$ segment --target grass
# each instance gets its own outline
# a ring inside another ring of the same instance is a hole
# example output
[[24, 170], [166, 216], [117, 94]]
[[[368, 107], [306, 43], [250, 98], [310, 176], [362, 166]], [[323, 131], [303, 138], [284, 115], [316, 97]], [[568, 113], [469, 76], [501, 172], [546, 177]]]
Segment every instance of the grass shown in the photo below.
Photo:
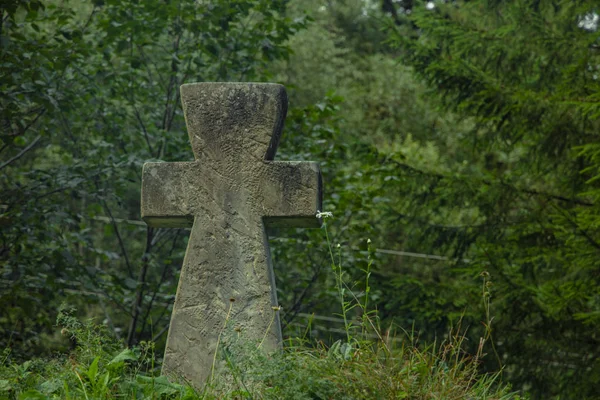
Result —
[[257, 344], [237, 340], [234, 332], [224, 332], [219, 355], [225, 359], [227, 368], [217, 372], [215, 379], [201, 391], [169, 381], [164, 377], [158, 375], [152, 343], [143, 343], [135, 349], [122, 349], [92, 323], [86, 323], [77, 333], [78, 347], [72, 353], [48, 361], [32, 360], [20, 365], [1, 365], [0, 370], [0, 398], [17, 399], [187, 399], [374, 399], [520, 399], [498, 381], [498, 375], [478, 375], [476, 362], [461, 351], [461, 336], [455, 336], [448, 342], [420, 350], [408, 340], [395, 348], [384, 342], [336, 342], [329, 346], [297, 339], [288, 341], [285, 351], [269, 355], [258, 349]]
[[[53, 360], [35, 359], [18, 365], [11, 363], [8, 349], [0, 359], [0, 399], [256, 399], [513, 399], [523, 399], [500, 382], [500, 374], [480, 375], [477, 369], [484, 344], [491, 334], [491, 322], [487, 316], [490, 330], [481, 343], [479, 353], [469, 357], [462, 349], [464, 337], [458, 333], [450, 334], [447, 341], [420, 349], [415, 345], [414, 335], [406, 332], [394, 340], [379, 330], [376, 311], [368, 311], [370, 262], [365, 270], [365, 280], [360, 302], [346, 282], [339, 249], [334, 251], [327, 234], [328, 243], [345, 325], [345, 338], [330, 345], [301, 338], [287, 340], [284, 351], [266, 355], [259, 344], [239, 339], [226, 318], [219, 339], [218, 357], [225, 362], [226, 367], [212, 372], [210, 381], [201, 389], [173, 382], [160, 375], [153, 343], [142, 342], [138, 347], [127, 349], [111, 337], [105, 329], [91, 321], [81, 322], [74, 317], [74, 310], [64, 306], [59, 312], [57, 323], [75, 346], [70, 354], [57, 355]], [[362, 319], [354, 325], [346, 316], [355, 307], [361, 308]], [[373, 333], [379, 339], [369, 340]]]

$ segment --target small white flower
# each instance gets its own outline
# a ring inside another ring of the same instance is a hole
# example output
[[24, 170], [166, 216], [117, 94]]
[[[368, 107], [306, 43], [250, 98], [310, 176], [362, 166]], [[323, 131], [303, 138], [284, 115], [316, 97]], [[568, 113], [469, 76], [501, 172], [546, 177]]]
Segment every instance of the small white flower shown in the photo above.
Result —
[[332, 218], [333, 216], [332, 212], [322, 212], [318, 210], [317, 211], [316, 216], [317, 218], [321, 218], [325, 219], [328, 218]]
[[338, 250], [341, 246], [341, 244], [338, 243], [337, 246]]
[[589, 13], [584, 16], [579, 18], [578, 27], [588, 31], [594, 32], [598, 29], [599, 25], [600, 16], [596, 13]]
[[368, 245], [369, 244], [371, 243], [371, 239], [369, 237], [367, 240]]

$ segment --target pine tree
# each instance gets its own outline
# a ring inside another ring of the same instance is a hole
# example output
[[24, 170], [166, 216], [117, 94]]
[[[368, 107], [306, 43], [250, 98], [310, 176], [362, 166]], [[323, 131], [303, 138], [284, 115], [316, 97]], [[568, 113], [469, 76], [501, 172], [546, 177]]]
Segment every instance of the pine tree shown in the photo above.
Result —
[[[497, 368], [501, 364], [516, 387], [528, 388], [535, 398], [589, 398], [596, 396], [600, 381], [600, 197], [600, 122], [600, 35], [596, 1], [523, 0], [511, 1], [474, 0], [414, 6], [409, 18], [417, 30], [394, 27], [393, 40], [399, 49], [402, 62], [409, 64], [433, 90], [431, 98], [472, 125], [467, 135], [453, 137], [463, 149], [447, 172], [435, 168], [417, 171], [423, 185], [437, 188], [435, 194], [419, 205], [428, 209], [429, 223], [440, 209], [475, 210], [476, 217], [462, 229], [462, 236], [449, 247], [456, 257], [469, 257], [454, 278], [490, 274], [493, 286], [482, 291], [490, 297], [494, 318], [490, 338], [499, 359], [489, 358], [487, 368]], [[448, 233], [441, 229], [431, 229], [428, 234], [439, 238]], [[399, 163], [404, 172], [411, 166]]]

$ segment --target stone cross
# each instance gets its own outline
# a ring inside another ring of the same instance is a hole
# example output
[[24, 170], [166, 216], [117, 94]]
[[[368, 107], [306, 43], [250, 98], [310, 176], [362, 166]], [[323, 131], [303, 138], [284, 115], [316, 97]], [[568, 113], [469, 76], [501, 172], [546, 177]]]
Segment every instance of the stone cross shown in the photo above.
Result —
[[202, 386], [210, 375], [218, 340], [227, 318], [244, 337], [259, 342], [264, 338], [263, 348], [278, 349], [282, 341], [277, 299], [266, 231], [267, 227], [320, 227], [321, 221], [315, 216], [321, 208], [321, 175], [317, 164], [312, 162], [287, 162], [273, 161], [278, 145], [287, 109], [287, 97], [283, 86], [275, 84], [237, 83], [199, 83], [182, 85], [181, 90], [182, 105], [195, 162], [145, 163], [143, 167], [141, 214], [148, 225], [155, 227], [192, 227], [180, 277], [164, 357], [163, 374], [185, 379], [197, 386]]

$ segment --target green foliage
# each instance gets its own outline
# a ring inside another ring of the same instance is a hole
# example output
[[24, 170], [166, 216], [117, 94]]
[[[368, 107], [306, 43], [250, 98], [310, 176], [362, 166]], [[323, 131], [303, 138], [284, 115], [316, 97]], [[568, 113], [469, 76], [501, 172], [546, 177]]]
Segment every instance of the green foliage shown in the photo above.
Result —
[[[465, 148], [449, 164], [417, 168], [422, 184], [432, 189], [432, 195], [424, 198], [425, 220], [438, 223], [439, 210], [461, 210], [461, 226], [457, 228], [457, 241], [449, 246], [455, 257], [470, 258], [451, 279], [466, 279], [484, 271], [491, 273], [495, 344], [504, 361], [506, 376], [519, 386], [531, 388], [533, 394], [542, 398], [590, 398], [595, 396], [598, 383], [598, 313], [600, 309], [598, 277], [598, 224], [597, 183], [593, 178], [597, 166], [598, 88], [598, 29], [581, 24], [585, 18], [592, 19], [596, 4], [590, 1], [560, 2], [523, 0], [512, 2], [469, 1], [437, 6], [432, 10], [416, 7], [410, 18], [419, 30], [411, 33], [399, 29], [391, 36], [401, 52], [402, 60], [413, 66], [417, 74], [434, 90], [431, 97], [447, 109], [470, 121], [473, 128], [454, 138]], [[442, 229], [433, 229], [428, 233], [436, 239], [446, 235]]]
[[247, 397], [303, 399], [342, 399], [375, 398], [423, 399], [432, 398], [516, 399], [521, 398], [505, 389], [497, 389], [495, 376], [475, 378], [476, 370], [471, 360], [465, 358], [458, 343], [446, 343], [438, 349], [417, 350], [409, 344], [396, 348], [388, 349], [382, 344], [363, 343], [351, 345], [337, 340], [329, 347], [319, 345], [307, 347], [307, 342], [291, 343], [284, 353], [267, 358], [253, 347], [234, 342], [225, 349], [231, 370], [234, 374], [233, 392]]
[[[409, 336], [403, 340], [387, 336], [374, 341], [356, 336], [346, 342], [338, 341], [327, 347], [323, 343], [301, 339], [290, 339], [285, 351], [267, 355], [256, 343], [250, 343], [231, 328], [233, 324], [225, 325], [218, 353], [225, 366], [201, 389], [175, 383], [162, 376], [156, 376], [154, 343], [141, 342], [139, 347], [123, 350], [104, 328], [90, 321], [83, 323], [74, 317], [74, 310], [63, 306], [59, 312], [57, 323], [63, 327], [61, 331], [77, 344], [69, 356], [64, 355], [48, 360], [38, 359], [21, 364], [7, 363], [5, 358], [0, 365], [0, 396], [9, 399], [95, 398], [187, 399], [245, 398], [286, 399], [342, 399], [375, 398], [424, 399], [436, 398], [453, 399], [521, 399], [498, 382], [498, 375], [479, 376], [476, 369], [479, 355], [474, 359], [467, 357], [462, 349], [462, 337], [454, 336], [440, 345], [418, 350]], [[351, 300], [346, 304], [363, 309], [368, 319], [377, 319], [376, 313], [364, 309], [361, 303]], [[376, 331], [372, 322], [363, 320], [362, 332]], [[343, 292], [341, 301], [345, 303]]]
[[[465, 339], [445, 354], [461, 354], [461, 345], [472, 354], [491, 353], [477, 361], [485, 371], [499, 371], [517, 388], [530, 388], [536, 398], [592, 398], [599, 381], [598, 197], [598, 30], [593, 26], [595, 2], [550, 0], [423, 2], [381, 0], [382, 13], [377, 2], [357, 0], [319, 2], [248, 0], [199, 2], [113, 1], [82, 2], [9, 1], [0, 8], [0, 348], [6, 348], [0, 388], [19, 388], [22, 397], [54, 396], [78, 398], [122, 394], [140, 398], [157, 392], [164, 397], [191, 396], [186, 389], [154, 377], [156, 367], [142, 360], [154, 342], [159, 362], [188, 233], [183, 230], [148, 229], [139, 219], [140, 165], [148, 160], [183, 161], [191, 157], [177, 90], [183, 82], [229, 80], [278, 80], [290, 88], [290, 109], [278, 159], [318, 161], [324, 173], [325, 209], [337, 217], [328, 224], [330, 244], [342, 244], [342, 263], [323, 246], [324, 231], [273, 231], [271, 240], [286, 334], [324, 341], [310, 351], [295, 345], [277, 360], [230, 347], [229, 365], [240, 397], [250, 384], [241, 372], [251, 356], [272, 386], [252, 386], [261, 396], [292, 391], [315, 397], [307, 381], [325, 396], [341, 396], [340, 385], [374, 397], [392, 394], [402, 398], [402, 388], [388, 386], [387, 375], [414, 382], [430, 381], [405, 397], [427, 398], [427, 390], [442, 394], [446, 375], [427, 376], [423, 371], [438, 371], [443, 354], [398, 349], [397, 358], [417, 368], [381, 360], [381, 350], [353, 342], [371, 315], [355, 304], [370, 304], [379, 311], [372, 324], [385, 331], [414, 326], [423, 342], [451, 341], [451, 326], [469, 326]], [[92, 329], [65, 310], [61, 313], [66, 335], [60, 335], [53, 323], [58, 306], [65, 300], [99, 323]], [[76, 369], [58, 361], [39, 366], [21, 361], [76, 347]], [[138, 350], [120, 353], [121, 347], [85, 333], [103, 327]], [[109, 366], [114, 358], [125, 383]], [[335, 329], [335, 314], [346, 329]], [[308, 330], [301, 318], [312, 318]], [[368, 270], [368, 286], [360, 282]]]
[[165, 377], [154, 377], [157, 372], [155, 365], [154, 343], [143, 342], [137, 347], [130, 349], [123, 349], [121, 344], [111, 337], [105, 327], [89, 321], [82, 323], [73, 316], [74, 309], [62, 308], [59, 312], [57, 322], [62, 328], [62, 333], [70, 338], [77, 345], [69, 355], [60, 355], [48, 360], [36, 359], [24, 363], [20, 365], [3, 362], [0, 366], [0, 397], [11, 399], [42, 399], [61, 398], [70, 399], [83, 398], [87, 399], [118, 398], [125, 395], [131, 398], [192, 398], [193, 390], [177, 384], [168, 382]]
[[[597, 94], [598, 30], [594, 26], [594, 2], [519, 1], [515, 2], [457, 2], [428, 9], [425, 2], [416, 2], [409, 16], [398, 7], [397, 19], [390, 19], [391, 43], [397, 47], [396, 57], [410, 68], [395, 63], [387, 49], [370, 54], [354, 47], [352, 25], [337, 25], [331, 15], [341, 13], [354, 20], [363, 19], [352, 2], [332, 2], [313, 10], [317, 23], [293, 38], [295, 53], [285, 65], [283, 76], [297, 87], [290, 100], [304, 104], [316, 101], [329, 89], [343, 95], [328, 123], [333, 133], [317, 133], [322, 149], [307, 143], [295, 143], [301, 149], [311, 147], [311, 155], [326, 166], [326, 209], [339, 218], [331, 224], [333, 243], [342, 243], [350, 249], [346, 256], [361, 267], [347, 272], [351, 281], [366, 264], [364, 241], [370, 237], [377, 245], [372, 277], [377, 292], [373, 294], [383, 323], [416, 328], [426, 342], [436, 339], [460, 320], [469, 328], [467, 345], [474, 353], [480, 336], [488, 338], [487, 351], [495, 356], [485, 358], [484, 369], [499, 370], [518, 387], [530, 389], [537, 398], [593, 398], [598, 384], [598, 279], [597, 162]], [[275, 248], [280, 269], [283, 304], [293, 304], [285, 317], [289, 331], [296, 332], [294, 317], [311, 313], [342, 312], [335, 304], [334, 277], [322, 278], [329, 255], [315, 249], [310, 243], [325, 239], [309, 232], [305, 240], [285, 240], [289, 247]], [[327, 338], [326, 326], [313, 327], [315, 334]], [[481, 301], [482, 275], [486, 283], [487, 301]], [[298, 126], [306, 139], [316, 134]], [[303, 248], [312, 254], [298, 258]], [[374, 11], [373, 19], [386, 21]]]
[[66, 345], [55, 333], [52, 324], [54, 311], [63, 300], [81, 306], [82, 314], [101, 315], [106, 325], [131, 344], [147, 339], [164, 337], [178, 276], [175, 266], [181, 265], [186, 239], [184, 230], [163, 231], [146, 228], [138, 218], [141, 163], [154, 159], [183, 161], [191, 156], [179, 102], [179, 87], [183, 82], [229, 80], [268, 80], [268, 63], [287, 56], [290, 50], [284, 41], [306, 23], [302, 17], [292, 21], [282, 15], [284, 3], [260, 0], [173, 3], [126, 1], [62, 2], [14, 2], [2, 7], [0, 109], [0, 188], [0, 347], [12, 347], [11, 357], [26, 359], [30, 354], [49, 353]]
[[[325, 186], [325, 210], [333, 212], [336, 219], [330, 224], [332, 243], [342, 243], [348, 250], [346, 260], [358, 267], [347, 272], [354, 280], [368, 264], [365, 242], [370, 238], [382, 249], [434, 254], [440, 257], [456, 255], [449, 247], [464, 238], [459, 229], [461, 224], [470, 222], [478, 211], [472, 207], [456, 211], [443, 206], [435, 209], [432, 224], [426, 220], [427, 210], [422, 207], [424, 199], [440, 188], [429, 187], [422, 178], [433, 165], [450, 174], [449, 164], [463, 153], [457, 138], [472, 124], [437, 110], [425, 99], [426, 88], [413, 77], [409, 68], [402, 67], [387, 53], [357, 54], [343, 31], [330, 24], [336, 19], [327, 16], [330, 10], [313, 10], [317, 23], [292, 38], [294, 54], [284, 63], [282, 77], [296, 85], [289, 101], [303, 104], [318, 100], [317, 107], [307, 105], [299, 115], [295, 109], [288, 117], [286, 138], [282, 143], [281, 156], [318, 160], [323, 170]], [[446, 331], [449, 323], [464, 315], [466, 304], [474, 305], [468, 310], [475, 320], [484, 314], [478, 302], [480, 279], [477, 274], [461, 280], [453, 279], [454, 268], [461, 268], [461, 264], [400, 257], [375, 249], [372, 277], [377, 288], [372, 294], [387, 324], [393, 321], [402, 327], [417, 326], [430, 341]], [[340, 312], [336, 308], [335, 278], [324, 273], [330, 264], [329, 255], [315, 244], [325, 239], [318, 231], [285, 239], [278, 237], [272, 241], [280, 299], [286, 310], [285, 321], [291, 328], [299, 314]], [[340, 12], [350, 18], [362, 19], [360, 7], [353, 6], [344, 12], [340, 4], [332, 13]], [[445, 237], [434, 237], [429, 234], [442, 229]], [[305, 75], [310, 70], [318, 71], [314, 77]], [[324, 93], [335, 88], [335, 95]], [[383, 18], [374, 11], [373, 18]], [[315, 45], [320, 51], [312, 52]]]

